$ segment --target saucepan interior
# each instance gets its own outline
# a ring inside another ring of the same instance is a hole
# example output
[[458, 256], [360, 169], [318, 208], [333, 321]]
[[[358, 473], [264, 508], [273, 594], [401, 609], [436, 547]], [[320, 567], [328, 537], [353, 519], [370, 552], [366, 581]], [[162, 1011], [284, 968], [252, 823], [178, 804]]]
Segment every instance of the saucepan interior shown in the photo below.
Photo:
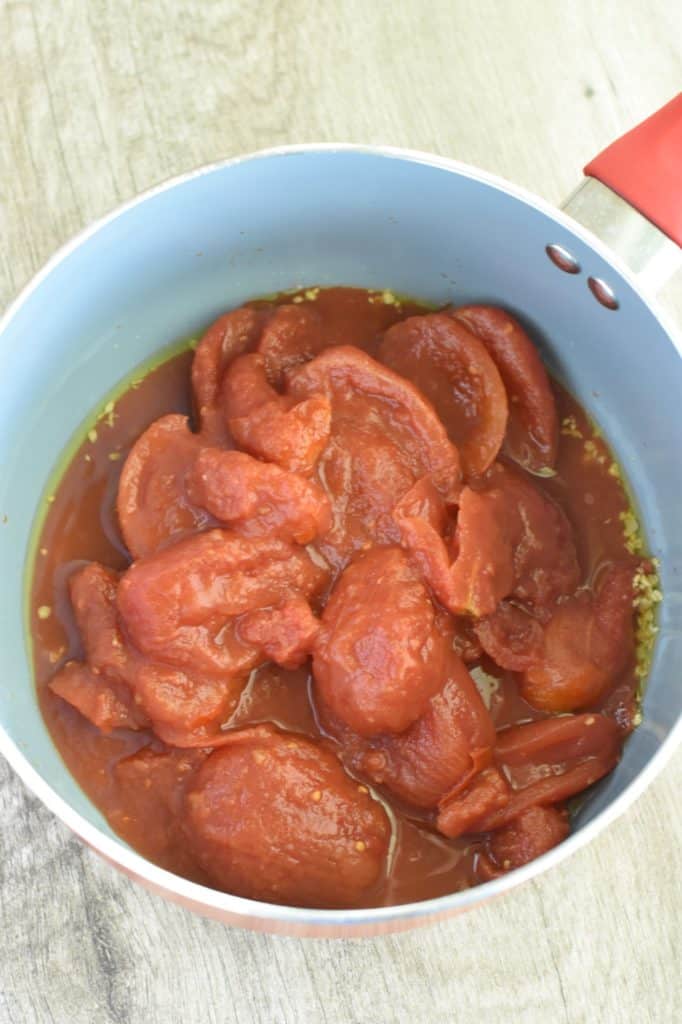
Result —
[[[340, 147], [303, 147], [227, 162], [163, 186], [104, 220], [61, 251], [11, 308], [0, 331], [0, 429], [0, 665], [0, 719], [3, 750], [28, 783], [70, 826], [127, 870], [201, 908], [267, 927], [353, 928], [355, 922], [403, 925], [422, 913], [450, 912], [532, 874], [586, 838], [642, 788], [673, 743], [682, 701], [677, 672], [682, 661], [682, 474], [679, 454], [682, 449], [682, 358], [657, 315], [599, 246], [543, 204], [505, 184], [458, 165], [419, 154]], [[202, 889], [151, 866], [122, 843], [67, 773], [40, 717], [34, 693], [24, 615], [26, 562], [32, 523], [58, 458], [79, 424], [115, 383], [172, 341], [196, 333], [220, 312], [247, 299], [302, 285], [344, 284], [390, 289], [436, 303], [481, 301], [502, 304], [517, 313], [539, 340], [547, 363], [598, 421], [626, 472], [638, 504], [651, 551], [660, 557], [664, 595], [657, 648], [644, 706], [644, 721], [626, 745], [622, 763], [595, 790], [576, 817], [577, 834], [562, 847], [504, 880], [423, 905], [356, 912], [285, 911]], [[545, 255], [548, 243], [564, 244], [581, 264], [581, 274], [562, 274]], [[588, 274], [605, 279], [616, 292], [620, 307], [614, 312], [599, 305], [586, 285]]]

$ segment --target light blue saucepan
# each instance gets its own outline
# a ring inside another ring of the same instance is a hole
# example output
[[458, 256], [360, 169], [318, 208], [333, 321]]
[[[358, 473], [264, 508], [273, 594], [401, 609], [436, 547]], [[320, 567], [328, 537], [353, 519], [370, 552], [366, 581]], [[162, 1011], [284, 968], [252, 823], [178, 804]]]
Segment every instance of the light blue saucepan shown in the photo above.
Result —
[[[332, 145], [277, 149], [219, 163], [157, 187], [92, 226], [59, 251], [16, 300], [0, 325], [0, 749], [27, 786], [69, 827], [120, 869], [185, 905], [235, 924], [290, 933], [338, 935], [367, 934], [400, 928], [463, 909], [526, 880], [567, 856], [620, 814], [658, 772], [680, 736], [682, 648], [682, 363], [679, 346], [632, 271], [588, 230], [531, 195], [496, 178], [449, 160], [417, 152]], [[250, 298], [304, 284], [384, 287], [437, 303], [492, 302], [521, 313], [542, 343], [546, 361], [601, 424], [634, 488], [651, 551], [660, 557], [664, 595], [659, 635], [640, 726], [627, 743], [621, 764], [594, 791], [579, 813], [572, 836], [559, 847], [522, 869], [475, 889], [416, 904], [357, 911], [320, 911], [262, 904], [204, 888], [154, 866], [119, 839], [69, 775], [41, 719], [34, 691], [23, 618], [27, 544], [48, 477], [75, 429], [112, 386], [168, 342], [198, 332], [221, 312]], [[660, 264], [669, 242], [630, 210], [629, 228], [616, 244], [640, 272]], [[586, 221], [595, 204], [584, 194], [573, 202]], [[562, 247], [554, 263], [545, 251], [548, 245]]]

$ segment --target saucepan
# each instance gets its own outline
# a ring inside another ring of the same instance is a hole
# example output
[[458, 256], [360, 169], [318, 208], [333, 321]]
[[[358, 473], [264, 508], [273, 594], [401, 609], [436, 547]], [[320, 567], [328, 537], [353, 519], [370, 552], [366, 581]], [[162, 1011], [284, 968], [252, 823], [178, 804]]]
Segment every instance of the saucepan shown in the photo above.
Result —
[[[418, 152], [347, 145], [313, 145], [278, 148], [220, 162], [160, 185], [91, 226], [58, 252], [16, 299], [0, 324], [0, 555], [0, 749], [31, 791], [88, 844], [124, 872], [190, 908], [233, 924], [287, 933], [347, 936], [404, 928], [465, 909], [536, 876], [587, 842], [626, 808], [660, 770], [682, 733], [682, 535], [679, 518], [682, 507], [682, 344], [647, 292], [673, 268], [682, 242], [682, 95], [608, 149], [585, 169], [589, 177], [562, 212], [505, 181], [449, 159]], [[439, 304], [498, 303], [521, 315], [539, 342], [548, 365], [598, 421], [631, 481], [651, 552], [660, 558], [663, 594], [658, 639], [643, 706], [643, 722], [627, 742], [618, 768], [595, 788], [576, 814], [571, 838], [536, 861], [477, 888], [414, 904], [348, 911], [314, 910], [258, 903], [202, 887], [151, 864], [119, 839], [69, 775], [41, 719], [34, 689], [25, 624], [27, 554], [32, 522], [52, 470], [79, 423], [112, 385], [170, 341], [196, 333], [221, 312], [248, 299], [302, 285], [336, 284], [388, 289]]]

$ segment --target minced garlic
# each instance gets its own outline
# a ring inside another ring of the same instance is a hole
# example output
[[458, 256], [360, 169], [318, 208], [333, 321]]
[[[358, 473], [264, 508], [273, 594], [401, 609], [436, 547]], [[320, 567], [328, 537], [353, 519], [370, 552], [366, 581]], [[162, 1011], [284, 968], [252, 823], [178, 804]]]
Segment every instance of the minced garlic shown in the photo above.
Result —
[[385, 289], [381, 291], [373, 292], [369, 297], [369, 303], [378, 304], [392, 305], [397, 307], [401, 307], [401, 300], [389, 289]]
[[573, 438], [582, 439], [583, 435], [581, 431], [579, 430], [577, 422], [574, 416], [570, 415], [563, 419], [561, 425], [561, 434]]
[[623, 527], [624, 543], [626, 548], [630, 553], [635, 555], [643, 553], [644, 549], [644, 545], [639, 523], [631, 508], [620, 513], [619, 517]]
[[587, 439], [584, 444], [584, 457], [586, 461], [595, 461], [599, 464], [603, 465], [606, 461], [606, 456], [598, 447], [593, 439]]
[[[117, 415], [115, 412], [115, 404], [113, 400], [109, 400], [105, 405], [97, 417], [97, 423], [104, 421], [112, 429]], [[96, 440], [96, 431], [91, 431], [95, 436], [94, 440]], [[94, 438], [90, 438], [91, 442]]]
[[659, 577], [655, 563], [649, 562], [637, 570], [633, 578], [634, 594], [633, 605], [635, 609], [636, 676], [641, 681], [646, 677], [650, 669], [654, 644], [658, 628], [656, 624], [656, 607], [662, 600]]

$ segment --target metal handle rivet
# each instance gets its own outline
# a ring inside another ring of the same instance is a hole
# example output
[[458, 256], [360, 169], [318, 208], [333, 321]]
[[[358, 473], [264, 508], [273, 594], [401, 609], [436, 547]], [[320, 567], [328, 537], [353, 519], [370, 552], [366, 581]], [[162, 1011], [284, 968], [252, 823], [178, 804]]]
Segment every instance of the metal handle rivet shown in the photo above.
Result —
[[571, 252], [561, 245], [555, 243], [546, 245], [546, 252], [552, 262], [561, 270], [567, 273], [576, 274], [580, 272], [580, 265], [578, 261]]
[[589, 277], [587, 283], [593, 295], [602, 305], [611, 310], [617, 310], [619, 307], [619, 303], [612, 288], [604, 280], [599, 278]]

